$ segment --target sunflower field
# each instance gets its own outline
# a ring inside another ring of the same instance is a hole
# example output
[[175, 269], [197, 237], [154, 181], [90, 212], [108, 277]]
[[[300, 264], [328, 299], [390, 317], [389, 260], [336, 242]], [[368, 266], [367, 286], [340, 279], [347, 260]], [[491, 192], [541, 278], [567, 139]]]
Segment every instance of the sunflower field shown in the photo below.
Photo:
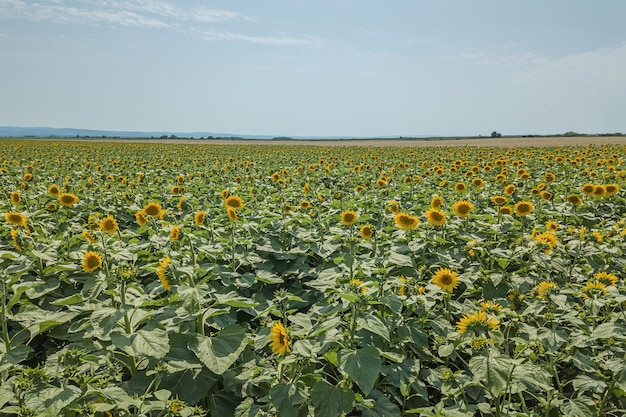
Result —
[[506, 148], [476, 147], [339, 147], [288, 145], [234, 145], [5, 140], [0, 143], [0, 414], [14, 416], [206, 416], [224, 417], [577, 416], [620, 416], [626, 414], [626, 145]]

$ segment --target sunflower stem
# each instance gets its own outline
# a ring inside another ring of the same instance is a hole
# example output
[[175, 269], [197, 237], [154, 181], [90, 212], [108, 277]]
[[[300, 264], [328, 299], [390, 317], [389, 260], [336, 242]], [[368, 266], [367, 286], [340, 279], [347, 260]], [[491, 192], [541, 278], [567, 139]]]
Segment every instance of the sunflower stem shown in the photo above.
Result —
[[10, 348], [10, 339], [8, 333], [8, 327], [6, 313], [6, 293], [7, 295], [6, 286], [5, 276], [4, 273], [0, 279], [1, 289], [1, 302], [0, 319], [2, 326], [2, 336], [5, 346], [5, 351], [9, 352]]
[[235, 222], [231, 222], [232, 225], [231, 230], [231, 237], [230, 241], [231, 249], [231, 266], [234, 272], [235, 270], [235, 245], [234, 241], [235, 233]]

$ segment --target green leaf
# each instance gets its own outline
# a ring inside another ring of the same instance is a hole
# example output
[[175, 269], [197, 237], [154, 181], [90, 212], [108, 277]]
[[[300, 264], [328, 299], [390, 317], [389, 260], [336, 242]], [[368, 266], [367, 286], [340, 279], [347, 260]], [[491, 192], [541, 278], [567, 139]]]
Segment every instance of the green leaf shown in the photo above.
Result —
[[361, 349], [355, 350], [342, 349], [339, 353], [339, 368], [349, 376], [356, 383], [366, 396], [371, 392], [380, 372], [381, 366], [381, 359], [378, 350], [370, 345]]
[[603, 323], [598, 325], [595, 329], [591, 334], [589, 338], [590, 340], [601, 339], [608, 339], [614, 337], [618, 337], [623, 338], [623, 335], [626, 334], [626, 326], [620, 325], [613, 323]]
[[597, 416], [596, 409], [593, 401], [589, 398], [582, 397], [578, 398], [572, 399], [568, 399], [560, 406], [560, 410], [563, 414], [563, 417], [593, 417]]
[[402, 254], [392, 251], [386, 261], [385, 264], [393, 264], [399, 266], [413, 267], [413, 262], [411, 256]]
[[500, 355], [495, 349], [491, 349], [485, 356], [475, 356], [470, 359], [469, 364], [469, 368], [473, 375], [475, 381], [486, 387], [493, 396], [497, 397], [504, 394], [512, 364], [510, 358]]
[[381, 319], [373, 315], [369, 314], [357, 320], [358, 327], [369, 331], [380, 336], [386, 340], [390, 342], [390, 337], [388, 329]]
[[355, 394], [347, 387], [340, 384], [335, 386], [323, 380], [316, 383], [313, 387], [311, 394], [311, 399], [312, 403], [315, 408], [315, 416], [324, 417], [339, 417], [340, 415], [349, 413], [353, 409], [355, 400]]
[[169, 352], [169, 339], [166, 330], [155, 328], [144, 328], [131, 335], [127, 335], [122, 333], [111, 333], [111, 340], [117, 347], [131, 355], [157, 359], [162, 359]]
[[207, 370], [203, 369], [199, 372], [193, 369], [188, 369], [180, 372], [169, 373], [164, 378], [159, 386], [171, 391], [172, 395], [187, 403], [192, 404], [198, 403], [201, 399], [205, 397], [216, 381], [215, 377]]
[[3, 354], [0, 355], [0, 370], [1, 372], [4, 368], [8, 368], [12, 365], [16, 365], [27, 358], [28, 356], [34, 350], [30, 347], [25, 345], [20, 345]]
[[401, 412], [397, 405], [391, 402], [387, 397], [381, 396], [374, 403], [373, 407], [369, 408], [361, 405], [362, 406], [357, 407], [363, 410], [361, 417], [401, 417]]
[[594, 377], [587, 375], [583, 374], [576, 376], [572, 382], [574, 389], [581, 392], [590, 391], [598, 393], [602, 393], [606, 388], [607, 384], [598, 377], [594, 378]]
[[188, 343], [188, 348], [194, 352], [199, 360], [210, 370], [216, 374], [220, 375], [224, 373], [237, 359], [246, 346], [246, 337], [244, 329], [238, 325], [234, 324], [228, 326], [221, 330], [217, 336], [213, 337], [208, 337], [199, 335]]
[[454, 352], [455, 348], [454, 344], [450, 343], [448, 343], [438, 347], [438, 356], [442, 357], [446, 357], [449, 356]]
[[308, 397], [307, 393], [305, 389], [306, 387], [302, 381], [297, 381], [296, 383], [280, 384], [275, 385], [270, 389], [269, 394], [271, 404], [278, 410], [280, 417], [298, 417], [301, 406], [307, 401]]
[[254, 399], [248, 397], [238, 405], [235, 411], [234, 417], [263, 417], [267, 415], [262, 411], [261, 406], [254, 403]]
[[250, 307], [255, 307], [259, 304], [250, 299], [240, 296], [235, 292], [231, 291], [231, 292], [224, 294], [215, 294], [215, 297], [220, 304], [227, 305], [233, 307], [239, 308]]

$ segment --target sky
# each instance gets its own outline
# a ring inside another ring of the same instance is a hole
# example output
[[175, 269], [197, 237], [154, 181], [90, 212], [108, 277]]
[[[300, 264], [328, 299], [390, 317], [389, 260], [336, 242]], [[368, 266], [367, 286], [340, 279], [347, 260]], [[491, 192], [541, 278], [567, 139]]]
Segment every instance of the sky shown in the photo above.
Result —
[[0, 126], [59, 127], [111, 130], [201, 132], [287, 136], [488, 136], [493, 130], [506, 135], [626, 132], [626, 1], [620, 0], [359, 0], [228, 0], [218, 1], [168, 0], [0, 0]]

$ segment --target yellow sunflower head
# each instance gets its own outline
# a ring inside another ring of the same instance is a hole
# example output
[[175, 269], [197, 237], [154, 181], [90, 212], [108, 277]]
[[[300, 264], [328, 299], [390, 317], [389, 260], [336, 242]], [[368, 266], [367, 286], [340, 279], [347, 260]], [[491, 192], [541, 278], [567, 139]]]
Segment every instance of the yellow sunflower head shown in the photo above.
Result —
[[346, 225], [351, 225], [355, 223], [358, 218], [358, 214], [354, 211], [344, 211], [341, 215], [341, 222]]
[[290, 352], [290, 342], [288, 338], [287, 333], [285, 328], [281, 322], [277, 322], [270, 328], [270, 347], [273, 353], [277, 353], [283, 355]]
[[82, 262], [82, 267], [85, 272], [93, 272], [102, 266], [102, 259], [101, 255], [93, 251], [89, 251], [84, 254]]
[[111, 215], [109, 215], [101, 220], [99, 226], [100, 230], [105, 233], [115, 233], [118, 229], [118, 224], [115, 218]]
[[227, 208], [227, 214], [230, 221], [234, 222], [238, 220], [238, 215], [235, 209], [228, 207]]
[[5, 220], [9, 223], [14, 225], [26, 227], [27, 225], [27, 218], [23, 214], [16, 212], [7, 212], [5, 215]]
[[590, 183], [585, 183], [581, 188], [581, 190], [584, 194], [589, 195], [593, 195], [595, 187], [594, 185]]
[[170, 230], [169, 239], [170, 241], [174, 241], [179, 240], [181, 232], [181, 230], [180, 226], [174, 225]]
[[18, 191], [13, 191], [10, 196], [11, 203], [14, 205], [19, 205], [21, 202], [21, 193]]
[[507, 197], [499, 195], [498, 195], [491, 197], [491, 200], [495, 205], [500, 206], [504, 205], [507, 201]]
[[571, 204], [576, 205], [578, 205], [582, 203], [582, 199], [580, 196], [573, 194], [571, 194], [566, 197], [566, 201]]
[[617, 286], [618, 281], [618, 277], [614, 274], [608, 273], [606, 271], [602, 271], [597, 273], [593, 276], [593, 279], [606, 285], [607, 286]]
[[473, 203], [470, 203], [472, 202], [465, 200], [461, 200], [463, 201], [459, 201], [454, 204], [454, 212], [457, 216], [462, 217], [468, 217], [471, 213], [474, 207]]
[[78, 197], [75, 195], [71, 193], [63, 193], [59, 195], [59, 201], [62, 206], [67, 207], [72, 207], [76, 204], [78, 203]]
[[457, 182], [454, 187], [455, 191], [459, 192], [460, 193], [465, 192], [467, 189], [467, 185], [463, 182]]
[[155, 218], [162, 218], [164, 214], [164, 212], [160, 204], [155, 202], [149, 202], [142, 210], [145, 215]]
[[432, 282], [438, 286], [443, 290], [447, 292], [452, 292], [460, 283], [458, 277], [458, 273], [452, 271], [448, 268], [439, 268], [432, 277]]
[[444, 204], [443, 198], [437, 195], [431, 199], [430, 207], [431, 209], [435, 209], [437, 210], [442, 208]]
[[476, 334], [481, 334], [488, 333], [489, 330], [497, 330], [499, 327], [499, 320], [487, 315], [486, 311], [478, 310], [472, 313], [466, 313], [457, 323], [458, 333], [465, 333], [468, 331], [472, 331]]
[[196, 226], [200, 226], [203, 225], [206, 219], [206, 215], [205, 211], [201, 210], [200, 210], [196, 212], [194, 216], [194, 223]]
[[360, 232], [361, 237], [365, 239], [370, 239], [373, 235], [375, 230], [373, 226], [369, 224], [366, 224], [361, 227], [359, 232]]
[[238, 196], [234, 195], [227, 197], [224, 201], [225, 206], [232, 209], [237, 210], [242, 209], [244, 206], [243, 200]]
[[605, 186], [606, 196], [612, 196], [618, 193], [620, 189], [619, 185], [617, 184], [611, 183], [613, 184], [606, 184]]
[[524, 216], [528, 215], [533, 212], [534, 207], [533, 203], [529, 201], [521, 201], [517, 203], [516, 203], [514, 207], [514, 210], [517, 216]]
[[425, 216], [428, 222], [433, 225], [436, 226], [442, 226], [446, 221], [446, 215], [443, 211], [439, 210], [432, 209], [425, 211]]
[[395, 224], [399, 227], [406, 230], [410, 230], [415, 228], [419, 225], [420, 221], [418, 217], [410, 215], [407, 213], [400, 212], [395, 214], [394, 219]]

